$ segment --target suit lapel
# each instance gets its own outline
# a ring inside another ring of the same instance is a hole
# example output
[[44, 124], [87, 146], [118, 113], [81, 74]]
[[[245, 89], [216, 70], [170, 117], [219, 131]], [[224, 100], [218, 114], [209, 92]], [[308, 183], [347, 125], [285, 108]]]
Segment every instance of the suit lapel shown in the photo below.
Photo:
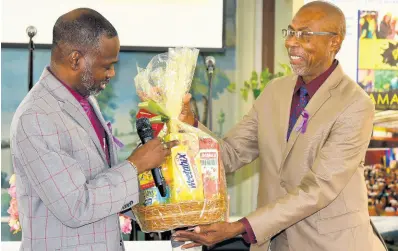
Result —
[[43, 72], [39, 82], [41, 82], [54, 97], [60, 102], [60, 106], [63, 111], [67, 114], [78, 124], [87, 132], [105, 163], [106, 163], [106, 157], [103, 149], [102, 148], [97, 135], [92, 125], [83, 108], [73, 95], [46, 69]]
[[279, 130], [279, 134], [280, 133], [279, 137], [281, 144], [281, 151], [283, 152], [286, 147], [287, 143], [286, 140], [289, 123], [289, 116], [291, 108], [292, 98], [294, 90], [295, 85], [297, 80], [297, 76], [293, 76], [286, 81], [290, 82], [285, 86], [287, 86], [281, 93], [277, 98], [279, 100], [274, 100], [275, 103], [279, 103], [279, 110], [280, 108], [279, 117], [280, 115], [279, 121], [280, 119], [279, 124], [282, 128], [282, 130]]
[[105, 130], [107, 137], [108, 142], [111, 166], [114, 164], [116, 164], [116, 158], [115, 154], [113, 150], [114, 148], [114, 144], [113, 137], [112, 133], [105, 120], [100, 110], [99, 105], [95, 97], [91, 96], [88, 99], [94, 110], [102, 126]]
[[[321, 86], [311, 99], [307, 105], [305, 109], [309, 114], [308, 123], [314, 118], [320, 109], [331, 96], [331, 90], [335, 88], [340, 82], [343, 75], [342, 67], [339, 64], [329, 77]], [[283, 152], [282, 158], [281, 167], [282, 168], [287, 157], [291, 151], [295, 143], [302, 133], [296, 130], [297, 126], [301, 124], [304, 118], [301, 115], [297, 120], [293, 128], [288, 141], [285, 148]], [[285, 137], [286, 139], [287, 130], [285, 130]], [[292, 99], [292, 95], [290, 95], [289, 99]], [[290, 108], [288, 113], [290, 115]], [[287, 118], [290, 116], [286, 116]]]

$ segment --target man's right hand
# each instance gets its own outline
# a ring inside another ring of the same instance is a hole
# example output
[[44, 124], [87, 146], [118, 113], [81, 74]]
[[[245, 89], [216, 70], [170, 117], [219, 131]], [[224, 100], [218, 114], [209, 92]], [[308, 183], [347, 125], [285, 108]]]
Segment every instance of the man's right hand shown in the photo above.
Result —
[[128, 159], [130, 161], [136, 166], [138, 174], [140, 174], [146, 171], [160, 166], [164, 161], [167, 156], [171, 154], [171, 148], [178, 145], [178, 141], [171, 141], [163, 144], [160, 139], [156, 138], [148, 142], [140, 147], [129, 156]]

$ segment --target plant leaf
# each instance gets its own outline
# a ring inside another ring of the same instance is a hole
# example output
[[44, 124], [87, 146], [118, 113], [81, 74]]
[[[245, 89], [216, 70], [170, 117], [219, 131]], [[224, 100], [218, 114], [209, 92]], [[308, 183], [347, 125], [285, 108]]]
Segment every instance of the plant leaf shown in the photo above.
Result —
[[285, 75], [289, 75], [293, 72], [292, 71], [289, 65], [287, 64], [279, 63], [279, 64], [284, 70], [285, 71], [281, 74]]
[[236, 83], [233, 82], [231, 83], [227, 86], [227, 90], [232, 93], [235, 93], [236, 91]]
[[252, 71], [250, 82], [251, 84], [251, 89], [252, 87], [254, 89], [258, 87], [258, 75], [256, 71]]
[[241, 94], [244, 100], [247, 101], [248, 99], [248, 92], [249, 94], [248, 89], [241, 88]]

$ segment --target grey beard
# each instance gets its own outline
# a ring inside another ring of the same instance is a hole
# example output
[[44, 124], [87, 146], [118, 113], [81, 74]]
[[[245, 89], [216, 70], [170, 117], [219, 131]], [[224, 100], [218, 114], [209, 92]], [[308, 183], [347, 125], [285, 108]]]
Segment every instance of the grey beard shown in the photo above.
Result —
[[81, 80], [82, 85], [84, 86], [86, 91], [89, 96], [95, 96], [99, 95], [102, 90], [101, 88], [100, 88], [102, 84], [108, 84], [110, 80], [111, 79], [106, 79], [101, 81], [98, 85], [96, 84], [92, 73], [90, 69], [89, 70], [90, 65], [88, 64], [87, 64], [82, 75]]
[[93, 79], [91, 72], [86, 68], [81, 78], [81, 82], [83, 86], [84, 86], [86, 91], [89, 96], [93, 95], [95, 96], [96, 94], [97, 96], [100, 91], [99, 89], [95, 87], [95, 82]]
[[95, 85], [94, 81], [85, 81], [81, 83], [85, 86], [85, 87], [90, 96], [97, 96], [101, 93], [102, 89], [100, 89], [100, 86], [103, 84], [107, 85], [109, 82], [109, 80], [104, 80], [100, 82], [98, 86]]
[[89, 96], [93, 95], [97, 95], [99, 92], [99, 90], [95, 88], [94, 83], [91, 81], [84, 81], [82, 78], [82, 84], [85, 88], [86, 91]]
[[308, 72], [308, 68], [307, 68], [303, 66], [296, 66], [291, 64], [292, 71], [297, 75], [301, 76], [305, 76]]

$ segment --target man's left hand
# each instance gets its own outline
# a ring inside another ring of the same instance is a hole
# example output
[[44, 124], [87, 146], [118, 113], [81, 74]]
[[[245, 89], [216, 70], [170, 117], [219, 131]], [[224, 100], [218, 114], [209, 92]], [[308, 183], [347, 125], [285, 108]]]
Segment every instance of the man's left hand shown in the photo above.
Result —
[[192, 241], [192, 243], [183, 245], [181, 249], [186, 249], [195, 247], [203, 245], [208, 246], [212, 246], [220, 242], [237, 236], [245, 232], [245, 226], [240, 222], [235, 222], [231, 223], [225, 222], [221, 222], [208, 225], [196, 226], [193, 231], [178, 231], [173, 235], [174, 241]]

